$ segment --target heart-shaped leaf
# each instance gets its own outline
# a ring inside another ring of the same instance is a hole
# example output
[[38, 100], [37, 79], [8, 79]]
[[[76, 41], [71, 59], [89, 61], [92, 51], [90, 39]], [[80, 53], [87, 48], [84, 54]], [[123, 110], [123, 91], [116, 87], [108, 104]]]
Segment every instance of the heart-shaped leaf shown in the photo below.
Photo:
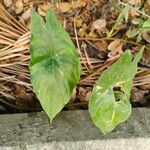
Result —
[[59, 113], [64, 106], [69, 100], [72, 92], [74, 88], [80, 77], [81, 70], [81, 66], [77, 52], [68, 34], [62, 27], [58, 21], [53, 11], [54, 10], [49, 10], [46, 15], [45, 22], [43, 20], [37, 12], [32, 12], [31, 17], [31, 34], [30, 47], [31, 57], [29, 69], [30, 69], [30, 75], [31, 81], [34, 91], [42, 106], [45, 112], [46, 112], [50, 119], [54, 118], [57, 113]]
[[133, 79], [137, 71], [137, 64], [141, 57], [144, 48], [144, 46], [136, 56], [132, 62], [132, 56], [129, 50], [126, 51], [120, 59], [109, 68], [105, 71], [103, 73], [97, 82], [93, 89], [91, 98], [89, 104], [89, 109], [91, 117], [96, 126], [100, 128], [104, 134], [105, 134], [111, 131], [115, 128], [115, 126], [124, 121], [130, 116], [131, 112], [131, 105], [129, 100], [130, 96], [130, 93], [132, 85]]

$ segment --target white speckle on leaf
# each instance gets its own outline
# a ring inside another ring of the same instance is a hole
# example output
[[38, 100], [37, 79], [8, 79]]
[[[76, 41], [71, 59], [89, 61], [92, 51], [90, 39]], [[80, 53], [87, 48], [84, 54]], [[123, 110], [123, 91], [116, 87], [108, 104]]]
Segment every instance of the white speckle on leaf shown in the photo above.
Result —
[[102, 87], [98, 85], [97, 87], [96, 85], [97, 90], [103, 89], [102, 88]]
[[38, 94], [39, 93], [42, 91], [38, 90]]

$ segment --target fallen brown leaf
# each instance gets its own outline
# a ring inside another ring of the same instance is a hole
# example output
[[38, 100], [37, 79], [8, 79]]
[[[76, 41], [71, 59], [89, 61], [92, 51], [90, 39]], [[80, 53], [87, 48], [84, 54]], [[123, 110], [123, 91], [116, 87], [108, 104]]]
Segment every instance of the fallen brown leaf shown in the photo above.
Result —
[[142, 85], [139, 87], [143, 90], [150, 90], [150, 82], [149, 84]]
[[24, 12], [23, 13], [21, 16], [21, 18], [25, 21], [27, 21], [30, 17], [30, 12], [31, 12], [30, 8], [28, 9]]
[[146, 50], [145, 50], [142, 57], [143, 62], [147, 64], [150, 64], [150, 51]]
[[93, 32], [97, 31], [99, 35], [103, 37], [103, 35], [107, 34], [108, 30], [107, 32], [106, 25], [106, 20], [104, 19], [99, 19], [95, 21], [94, 21], [91, 27], [91, 33], [95, 33]]
[[85, 97], [85, 101], [89, 101], [92, 93], [90, 90], [89, 92], [87, 92]]
[[75, 21], [76, 27], [81, 27], [83, 22], [84, 21], [80, 18], [76, 18], [72, 20]]
[[3, 2], [6, 7], [10, 7], [12, 4], [12, 0], [4, 0]]
[[17, 0], [15, 4], [15, 10], [16, 14], [20, 14], [23, 10], [23, 4], [22, 0]]
[[45, 3], [42, 5], [38, 5], [38, 11], [41, 16], [45, 16], [47, 11], [53, 6], [49, 3]]
[[80, 0], [72, 2], [61, 2], [56, 4], [57, 10], [58, 10], [62, 13], [65, 13], [73, 11], [73, 9], [85, 7], [86, 3], [86, 1]]
[[96, 30], [100, 31], [104, 29], [106, 26], [106, 20], [104, 19], [97, 19], [99, 20], [94, 21], [91, 27], [91, 32], [94, 32]]
[[133, 87], [131, 91], [131, 98], [133, 102], [137, 102], [141, 101], [144, 95], [144, 92], [143, 91], [138, 89], [139, 88]]
[[[136, 9], [130, 9], [129, 13], [132, 18], [134, 19], [136, 17], [140, 16], [140, 14], [141, 13], [137, 12], [138, 8]], [[134, 20], [132, 20], [132, 23], [134, 23]]]
[[132, 5], [139, 5], [143, 2], [140, 0], [128, 0], [127, 2]]
[[124, 42], [122, 40], [118, 39], [115, 40], [109, 44], [107, 49], [110, 51], [108, 55], [108, 57], [112, 57], [118, 55], [118, 54], [122, 54], [123, 52], [122, 48], [124, 44]]
[[150, 42], [150, 32], [149, 31], [145, 31], [146, 32], [143, 32], [142, 36], [149, 44]]
[[80, 101], [85, 101], [85, 97], [87, 92], [86, 89], [85, 89], [81, 87], [79, 89], [79, 97]]
[[98, 41], [94, 43], [97, 48], [98, 48], [101, 53], [101, 51], [105, 52], [107, 50], [108, 44], [106, 41], [102, 40], [103, 41]]

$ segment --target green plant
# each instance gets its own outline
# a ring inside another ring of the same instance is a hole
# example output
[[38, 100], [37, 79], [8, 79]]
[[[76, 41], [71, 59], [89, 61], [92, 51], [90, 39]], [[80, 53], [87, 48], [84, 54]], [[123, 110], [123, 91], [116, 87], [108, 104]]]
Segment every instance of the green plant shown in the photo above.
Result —
[[121, 25], [121, 24], [125, 18], [126, 23], [128, 19], [129, 9], [129, 5], [126, 5], [126, 6], [120, 14], [117, 19], [110, 32], [109, 33], [108, 37], [114, 36], [113, 35], [113, 33], [115, 29], [117, 29], [118, 26]]
[[57, 20], [52, 10], [49, 10], [46, 15], [46, 23], [36, 12], [32, 12], [31, 35], [30, 47], [31, 57], [29, 69], [31, 74], [30, 76], [32, 85], [35, 93], [41, 104], [44, 110], [52, 121], [56, 114], [59, 113], [66, 103], [68, 103], [71, 94], [80, 77], [81, 69], [80, 61], [75, 48], [70, 38], [66, 32], [61, 26]]
[[[36, 12], [32, 12], [32, 22], [31, 33], [30, 50], [31, 54], [30, 67], [29, 65], [31, 76], [30, 75], [31, 81], [34, 91], [42, 106], [45, 111], [51, 120], [57, 115], [63, 107], [69, 100], [72, 92], [80, 77], [81, 69], [81, 65], [77, 54], [74, 46], [70, 38], [66, 32], [61, 26], [57, 20], [52, 10], [49, 10], [46, 15], [46, 22], [44, 22], [40, 16]], [[143, 47], [133, 60], [130, 51], [127, 50], [118, 61], [105, 71], [103, 73], [100, 78], [97, 82], [93, 89], [92, 96], [89, 103], [89, 108], [90, 114], [94, 123], [101, 129], [103, 133], [107, 133], [114, 129], [116, 125], [126, 120], [130, 116], [131, 110], [131, 105], [129, 100], [133, 77], [134, 77], [137, 70], [137, 64], [141, 57], [144, 47]], [[123, 18], [127, 19], [127, 16], [123, 13]], [[128, 10], [128, 6], [124, 11]]]
[[[133, 27], [130, 28], [126, 33], [127, 38], [135, 38], [137, 36], [141, 37], [142, 34], [148, 32], [150, 28], [150, 16], [149, 16], [143, 12], [137, 9], [136, 9], [127, 3], [128, 4], [121, 2], [118, 3], [114, 0], [110, 0], [108, 1], [112, 4], [111, 5], [116, 9], [114, 10], [119, 12], [119, 15], [115, 23], [109, 33], [107, 38], [108, 38], [112, 37], [118, 33], [118, 27], [122, 24], [123, 24], [124, 19], [126, 23], [130, 22], [131, 23]], [[131, 15], [130, 12], [131, 10], [135, 10], [137, 13], [141, 14], [145, 17], [149, 19], [143, 19], [142, 17], [136, 18], [134, 18], [136, 22], [136, 26], [132, 24], [131, 20], [133, 20], [130, 15]], [[120, 5], [124, 6], [124, 7], [123, 9]], [[150, 41], [146, 39], [146, 41], [147, 41], [149, 42]], [[144, 36], [143, 38], [145, 39]]]
[[150, 19], [144, 20], [139, 19], [139, 20], [136, 21], [140, 24], [139, 25], [137, 28], [133, 28], [132, 30], [128, 30], [126, 34], [128, 38], [132, 38], [137, 37], [135, 36], [145, 33], [143, 32], [148, 32], [150, 29]]
[[132, 85], [133, 79], [137, 71], [137, 64], [138, 62], [141, 58], [144, 46], [136, 56], [132, 62], [132, 56], [129, 50], [126, 51], [119, 60], [106, 70], [105, 70], [97, 82], [93, 89], [92, 95], [90, 100], [89, 107], [90, 114], [95, 125], [99, 127], [102, 131], [104, 134], [109, 132], [113, 130], [115, 126], [124, 121], [130, 116], [131, 112], [131, 105], [129, 100], [130, 96], [130, 93]]

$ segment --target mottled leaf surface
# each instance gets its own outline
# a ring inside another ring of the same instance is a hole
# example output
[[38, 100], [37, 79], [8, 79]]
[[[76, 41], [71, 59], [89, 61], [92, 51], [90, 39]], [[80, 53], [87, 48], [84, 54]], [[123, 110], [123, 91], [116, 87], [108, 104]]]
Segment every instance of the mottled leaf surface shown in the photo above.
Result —
[[53, 11], [54, 10], [49, 10], [46, 15], [45, 21], [41, 18], [39, 14], [35, 12], [32, 12], [31, 19], [31, 33], [30, 50], [31, 54], [30, 67], [29, 65], [30, 71], [30, 75], [31, 81], [34, 91], [42, 106], [45, 112], [46, 112], [50, 119], [54, 118], [57, 113], [59, 113], [64, 106], [69, 100], [72, 92], [74, 88], [80, 77], [81, 69], [80, 61], [75, 48], [68, 34], [62, 27], [58, 21]]
[[131, 105], [129, 100], [130, 96], [130, 93], [132, 85], [133, 79], [137, 71], [137, 64], [141, 57], [144, 48], [143, 47], [140, 51], [132, 61], [132, 56], [129, 50], [125, 51], [125, 52], [120, 59], [109, 68], [103, 72], [103, 73], [97, 82], [93, 89], [91, 98], [89, 104], [89, 111], [92, 119], [95, 125], [100, 128], [103, 133], [105, 134], [111, 131], [120, 123], [124, 121], [130, 116], [131, 112]]

